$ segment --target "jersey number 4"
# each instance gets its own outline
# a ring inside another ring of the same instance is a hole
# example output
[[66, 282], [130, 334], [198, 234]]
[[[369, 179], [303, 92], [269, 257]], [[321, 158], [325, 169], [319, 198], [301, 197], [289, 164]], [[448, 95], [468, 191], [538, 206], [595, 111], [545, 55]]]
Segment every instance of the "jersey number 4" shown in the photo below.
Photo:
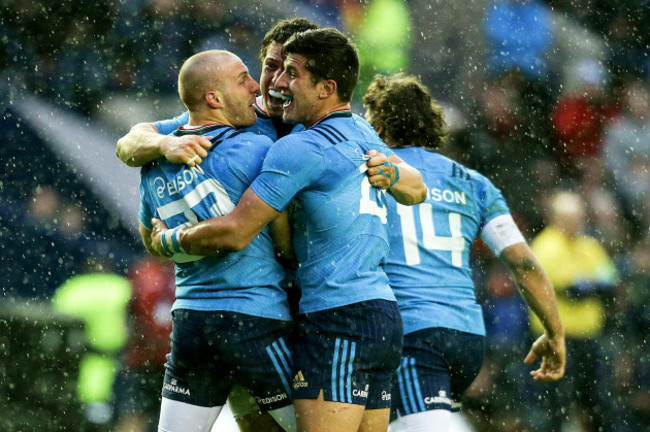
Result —
[[370, 214], [379, 217], [383, 224], [387, 224], [387, 210], [381, 199], [381, 194], [385, 193], [384, 191], [371, 186], [368, 178], [364, 176], [361, 186], [360, 214]]
[[465, 249], [466, 242], [462, 235], [461, 228], [461, 214], [449, 211], [448, 217], [451, 236], [440, 236], [436, 235], [433, 218], [433, 213], [432, 204], [428, 203], [423, 203], [418, 206], [405, 206], [397, 203], [397, 212], [400, 218], [400, 221], [406, 264], [411, 265], [421, 264], [420, 250], [419, 242], [417, 236], [414, 213], [414, 208], [419, 208], [421, 231], [423, 236], [422, 241], [422, 246], [429, 250], [451, 251], [451, 262], [454, 267], [462, 267], [462, 254]]

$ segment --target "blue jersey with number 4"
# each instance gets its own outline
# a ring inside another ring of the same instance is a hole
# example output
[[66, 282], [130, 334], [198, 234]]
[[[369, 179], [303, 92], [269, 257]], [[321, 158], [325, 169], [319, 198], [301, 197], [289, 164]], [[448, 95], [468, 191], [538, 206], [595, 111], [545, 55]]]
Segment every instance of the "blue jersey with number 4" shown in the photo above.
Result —
[[[227, 214], [233, 209], [244, 192], [260, 172], [263, 160], [272, 143], [269, 138], [256, 134], [237, 131], [227, 126], [217, 124], [191, 129], [179, 129], [174, 135], [192, 134], [203, 135], [211, 139], [213, 145], [201, 165], [191, 168], [181, 164], [173, 164], [162, 158], [142, 168], [140, 189], [141, 197], [140, 220], [145, 227], [152, 229], [150, 220], [154, 216], [164, 221], [169, 228], [185, 224], [194, 224], [200, 221]], [[290, 320], [286, 294], [280, 285], [285, 276], [282, 266], [276, 261], [272, 243], [267, 227], [245, 249], [220, 257], [213, 256], [201, 257], [178, 254], [173, 256], [176, 266], [177, 300], [173, 307], [197, 310], [222, 310], [281, 320]]]
[[277, 141], [268, 152], [261, 173], [250, 187], [262, 200], [278, 211], [282, 211], [293, 201], [291, 209], [294, 223], [293, 242], [300, 265], [297, 271], [298, 283], [302, 291], [300, 314], [324, 310], [372, 299], [394, 300], [383, 266], [388, 252], [388, 235], [386, 227], [386, 194], [371, 186], [366, 176], [365, 152], [375, 150], [388, 155], [392, 154], [367, 122], [345, 110], [331, 114], [304, 131], [291, 134]]
[[403, 318], [405, 334], [427, 328], [442, 327], [485, 336], [482, 308], [477, 303], [469, 260], [470, 250], [475, 239], [487, 222], [500, 215], [509, 214], [509, 209], [499, 190], [485, 177], [437, 153], [414, 147], [393, 150], [400, 158], [421, 172], [428, 191], [426, 201], [416, 206], [404, 206], [397, 203], [392, 197], [388, 196], [388, 217], [390, 236], [390, 253], [386, 270]]

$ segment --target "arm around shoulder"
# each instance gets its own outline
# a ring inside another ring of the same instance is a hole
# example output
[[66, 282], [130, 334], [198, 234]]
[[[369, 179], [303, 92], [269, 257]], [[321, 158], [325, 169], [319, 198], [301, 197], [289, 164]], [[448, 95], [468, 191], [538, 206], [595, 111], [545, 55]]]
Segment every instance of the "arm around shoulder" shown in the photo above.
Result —
[[134, 125], [127, 134], [118, 140], [116, 148], [116, 155], [128, 166], [136, 167], [144, 165], [163, 156], [173, 163], [185, 163], [191, 166], [198, 164], [207, 156], [207, 151], [212, 145], [208, 138], [197, 135], [187, 135], [179, 137], [159, 134], [155, 126], [151, 123], [141, 123]]

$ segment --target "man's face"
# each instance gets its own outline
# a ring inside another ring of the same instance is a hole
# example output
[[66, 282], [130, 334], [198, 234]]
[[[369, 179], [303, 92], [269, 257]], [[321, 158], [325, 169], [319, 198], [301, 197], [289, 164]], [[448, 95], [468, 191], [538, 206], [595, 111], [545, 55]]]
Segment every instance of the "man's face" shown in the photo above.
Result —
[[274, 77], [283, 72], [283, 60], [281, 53], [283, 45], [273, 41], [267, 48], [265, 57], [262, 66], [262, 71], [260, 79], [260, 83], [263, 101], [263, 107], [267, 114], [272, 118], [282, 118], [283, 112], [282, 105], [284, 100], [280, 97], [280, 93], [273, 85], [273, 81]]
[[256, 95], [260, 88], [253, 78], [249, 74], [248, 69], [239, 58], [234, 57], [221, 67], [220, 86], [220, 95], [222, 99], [224, 117], [236, 128], [248, 127], [252, 125], [257, 121], [257, 116], [255, 110], [255, 103]]
[[301, 123], [306, 126], [310, 126], [318, 120], [318, 116], [321, 110], [322, 100], [319, 96], [323, 86], [322, 81], [314, 83], [312, 75], [306, 68], [307, 57], [297, 54], [289, 54], [284, 63], [284, 71], [275, 78], [274, 85], [281, 93], [284, 99], [283, 108], [283, 120], [288, 123]]

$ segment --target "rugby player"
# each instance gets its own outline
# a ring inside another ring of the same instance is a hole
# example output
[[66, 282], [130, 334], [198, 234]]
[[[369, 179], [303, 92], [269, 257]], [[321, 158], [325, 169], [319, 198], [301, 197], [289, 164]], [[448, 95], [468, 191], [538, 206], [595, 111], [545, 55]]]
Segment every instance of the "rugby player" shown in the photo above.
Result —
[[[184, 163], [191, 167], [200, 164], [211, 146], [209, 139], [201, 135], [191, 134], [175, 135], [171, 133], [188, 122], [190, 112], [186, 112], [173, 119], [135, 125], [130, 132], [118, 141], [116, 152], [122, 161], [131, 166], [141, 166], [163, 156], [171, 162]], [[283, 112], [282, 107], [283, 101], [277, 89], [273, 87], [272, 80], [274, 75], [281, 72], [283, 68], [282, 47], [284, 43], [293, 34], [312, 29], [319, 28], [316, 24], [304, 18], [295, 18], [281, 21], [268, 31], [262, 41], [259, 57], [262, 67], [260, 80], [261, 94], [256, 100], [257, 122], [244, 130], [263, 134], [274, 141], [287, 134], [293, 129], [301, 130], [303, 126], [287, 124], [282, 121]], [[243, 389], [236, 387], [228, 399], [229, 406], [242, 432], [270, 431], [279, 430], [270, 417], [261, 413], [254, 399]], [[290, 289], [289, 294], [295, 297], [298, 293]], [[383, 162], [378, 159], [377, 163]]]
[[404, 347], [400, 367], [395, 377], [391, 423], [391, 432], [447, 431], [452, 411], [460, 409], [459, 397], [473, 381], [483, 364], [485, 331], [481, 307], [477, 305], [469, 260], [470, 249], [476, 237], [480, 237], [512, 271], [524, 299], [544, 325], [545, 333], [534, 342], [524, 362], [531, 365], [538, 356], [542, 357], [541, 368], [530, 372], [535, 381], [554, 381], [563, 377], [565, 366], [565, 339], [551, 283], [515, 224], [503, 196], [486, 177], [435, 152], [445, 137], [443, 113], [426, 89], [415, 77], [399, 74], [388, 78], [377, 75], [362, 100], [367, 108], [366, 118], [398, 156], [420, 170], [429, 189], [424, 203], [409, 208], [388, 197], [388, 220], [390, 236], [390, 250], [386, 270], [404, 321]]
[[[359, 62], [356, 47], [336, 29], [317, 29], [293, 35], [283, 46], [284, 71], [273, 81], [285, 100], [283, 120], [303, 124], [307, 130], [293, 133], [277, 141], [268, 152], [262, 170], [230, 214], [170, 232], [160, 220], [155, 222], [151, 245], [161, 251], [162, 240], [172, 235], [179, 239], [174, 249], [197, 255], [240, 250], [250, 243], [262, 229], [293, 202], [294, 246], [300, 265], [297, 271], [297, 281], [302, 291], [297, 325], [293, 388], [298, 430], [310, 432], [386, 430], [388, 425], [392, 378], [399, 363], [402, 340], [402, 326], [399, 312], [382, 266], [388, 253], [388, 235], [386, 227], [385, 195], [370, 184], [386, 181], [388, 192], [404, 204], [416, 204], [424, 199], [426, 192], [420, 173], [404, 163], [386, 147], [369, 124], [351, 113], [349, 103], [358, 80]], [[367, 153], [380, 151], [388, 156], [383, 165], [372, 168], [376, 175], [365, 177]]]
[[[221, 410], [234, 382], [244, 385], [253, 395], [262, 409], [269, 412], [286, 431], [295, 431], [295, 417], [291, 403], [291, 359], [287, 343], [292, 325], [286, 293], [281, 284], [285, 277], [284, 269], [276, 260], [270, 233], [266, 228], [244, 250], [224, 256], [199, 257], [180, 253], [172, 255], [176, 265], [176, 301], [172, 309], [171, 353], [167, 355], [159, 427], [160, 432], [209, 431]], [[188, 124], [174, 131], [175, 136], [203, 136], [213, 144], [201, 166], [189, 167], [171, 162], [162, 157], [142, 168], [140, 230], [146, 249], [156, 255], [160, 255], [152, 246], [151, 218], [155, 215], [177, 229], [182, 226], [226, 214], [233, 209], [243, 193], [260, 172], [263, 158], [274, 141], [262, 135], [235, 129], [253, 125], [257, 119], [254, 103], [259, 86], [249, 75], [246, 67], [237, 56], [226, 51], [214, 50], [193, 55], [183, 65], [179, 73], [179, 95], [189, 111]], [[274, 220], [275, 244], [290, 252], [288, 219], [285, 214]], [[166, 251], [174, 247], [178, 239], [173, 236], [166, 238]]]

